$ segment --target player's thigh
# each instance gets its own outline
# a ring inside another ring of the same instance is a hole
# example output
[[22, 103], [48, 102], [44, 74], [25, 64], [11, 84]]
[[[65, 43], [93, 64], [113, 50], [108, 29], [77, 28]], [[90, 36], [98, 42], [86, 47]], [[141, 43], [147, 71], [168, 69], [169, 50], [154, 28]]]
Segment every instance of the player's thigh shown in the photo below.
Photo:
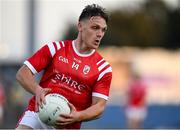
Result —
[[33, 130], [31, 127], [24, 125], [19, 124], [17, 128], [15, 129], [18, 130], [25, 130], [23, 129], [29, 130]]
[[[41, 121], [39, 118], [37, 113], [33, 111], [28, 111], [30, 110], [26, 111], [20, 119], [17, 125], [18, 127], [16, 128], [22, 129], [22, 126], [24, 129], [30, 129], [28, 128], [36, 129], [53, 129], [53, 127], [51, 126], [49, 126], [45, 124], [42, 122]], [[23, 127], [28, 127], [26, 128]]]

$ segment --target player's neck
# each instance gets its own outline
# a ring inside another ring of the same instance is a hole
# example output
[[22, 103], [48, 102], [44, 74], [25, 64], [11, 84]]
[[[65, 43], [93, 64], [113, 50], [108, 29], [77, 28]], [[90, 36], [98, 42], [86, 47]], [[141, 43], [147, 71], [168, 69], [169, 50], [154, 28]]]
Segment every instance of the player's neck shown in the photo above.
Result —
[[86, 44], [85, 44], [81, 41], [77, 39], [75, 40], [74, 41], [76, 50], [80, 53], [83, 54], [89, 54], [94, 50], [86, 46]]

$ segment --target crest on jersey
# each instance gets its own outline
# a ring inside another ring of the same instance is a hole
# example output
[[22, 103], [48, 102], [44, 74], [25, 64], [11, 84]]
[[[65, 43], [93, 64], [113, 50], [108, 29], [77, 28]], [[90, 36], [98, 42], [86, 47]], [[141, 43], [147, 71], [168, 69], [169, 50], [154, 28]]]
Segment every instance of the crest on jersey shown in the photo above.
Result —
[[84, 75], [85, 74], [89, 73], [90, 69], [90, 66], [86, 65], [85, 64], [83, 71]]

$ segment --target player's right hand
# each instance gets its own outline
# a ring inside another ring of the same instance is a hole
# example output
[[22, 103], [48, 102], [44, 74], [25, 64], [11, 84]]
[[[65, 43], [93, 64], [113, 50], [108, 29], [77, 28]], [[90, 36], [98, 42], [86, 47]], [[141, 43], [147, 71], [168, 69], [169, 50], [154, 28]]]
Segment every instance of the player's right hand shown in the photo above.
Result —
[[45, 104], [46, 103], [45, 100], [45, 95], [52, 90], [49, 88], [42, 88], [42, 87], [38, 85], [36, 89], [35, 100], [35, 111], [38, 112], [39, 110], [39, 106], [42, 107], [44, 103]]

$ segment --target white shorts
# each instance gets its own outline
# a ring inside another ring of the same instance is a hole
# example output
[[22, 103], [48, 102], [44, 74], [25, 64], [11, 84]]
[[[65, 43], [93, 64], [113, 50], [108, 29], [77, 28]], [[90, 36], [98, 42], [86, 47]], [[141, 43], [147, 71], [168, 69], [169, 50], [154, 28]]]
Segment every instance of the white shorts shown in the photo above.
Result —
[[26, 111], [18, 123], [18, 125], [25, 125], [30, 127], [34, 129], [56, 129], [54, 127], [50, 126], [47, 125], [42, 122], [39, 118], [37, 114], [38, 113], [33, 112], [35, 111], [28, 111], [30, 110]]
[[142, 107], [136, 107], [130, 106], [132, 107], [127, 107], [126, 110], [126, 114], [127, 118], [131, 119], [144, 120], [145, 116], [146, 118], [147, 112], [146, 108]]

